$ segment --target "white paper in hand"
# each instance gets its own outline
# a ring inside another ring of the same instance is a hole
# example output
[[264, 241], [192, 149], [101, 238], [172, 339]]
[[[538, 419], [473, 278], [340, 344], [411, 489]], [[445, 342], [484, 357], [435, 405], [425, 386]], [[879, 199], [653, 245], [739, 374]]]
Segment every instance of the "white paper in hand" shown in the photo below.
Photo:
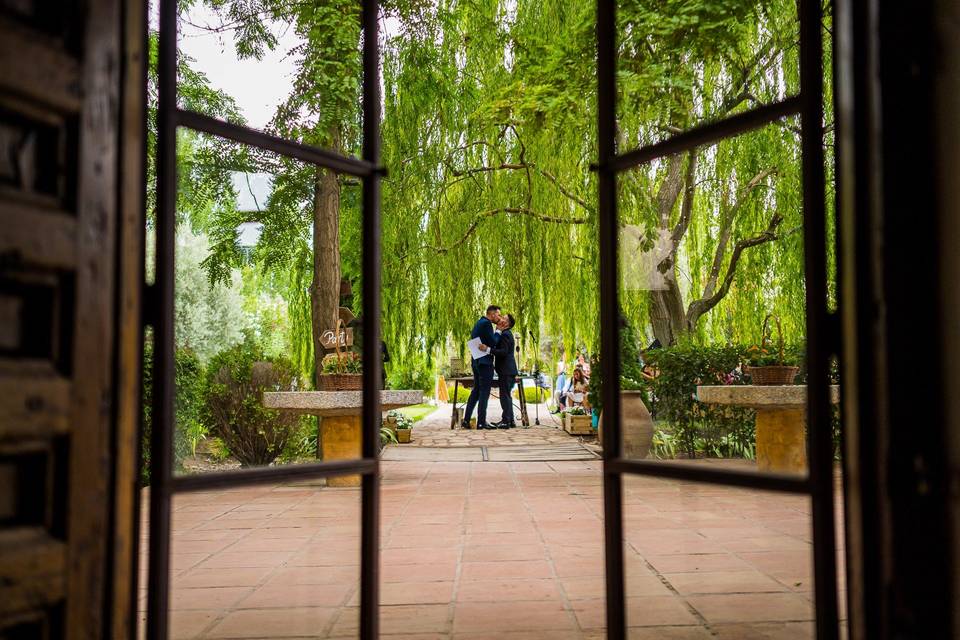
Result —
[[481, 339], [479, 338], [474, 338], [468, 341], [467, 345], [469, 348], [473, 359], [478, 359], [490, 355], [490, 351], [484, 351], [479, 348], [482, 343]]

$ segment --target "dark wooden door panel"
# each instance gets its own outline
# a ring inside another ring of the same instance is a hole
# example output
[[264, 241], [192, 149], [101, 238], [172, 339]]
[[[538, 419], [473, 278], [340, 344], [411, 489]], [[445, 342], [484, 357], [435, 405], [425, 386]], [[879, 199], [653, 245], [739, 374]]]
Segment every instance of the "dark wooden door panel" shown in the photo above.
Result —
[[[138, 391], [129, 385], [118, 393], [114, 372], [139, 369], [135, 354], [127, 353], [129, 361], [118, 363], [118, 326], [139, 322], [138, 293], [131, 298], [117, 287], [119, 238], [124, 224], [142, 223], [142, 199], [122, 197], [121, 145], [128, 145], [136, 156], [142, 156], [142, 130], [120, 138], [123, 121], [124, 73], [141, 67], [125, 59], [123, 3], [118, 0], [43, 2], [39, 0], [0, 0], [0, 637], [111, 637], [112, 618], [127, 618], [126, 594], [119, 607], [107, 605], [117, 592], [116, 576], [130, 580], [132, 553], [115, 562], [117, 530], [131, 532], [133, 505], [125, 499], [124, 514], [117, 511], [116, 486], [135, 482], [135, 464], [118, 471], [118, 436], [123, 433], [125, 457], [135, 457], [136, 410], [129, 408]], [[123, 267], [133, 264], [142, 247], [133, 242]], [[127, 278], [122, 286], [139, 291], [140, 281]], [[124, 405], [123, 422], [118, 419], [117, 405]], [[121, 207], [129, 207], [128, 216], [121, 219]]]

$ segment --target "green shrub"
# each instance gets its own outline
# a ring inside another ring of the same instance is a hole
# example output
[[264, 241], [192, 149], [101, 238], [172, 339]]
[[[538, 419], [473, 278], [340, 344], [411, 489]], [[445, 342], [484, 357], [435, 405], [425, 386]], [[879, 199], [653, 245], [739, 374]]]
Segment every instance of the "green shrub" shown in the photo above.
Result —
[[264, 409], [262, 402], [263, 391], [291, 391], [300, 389], [297, 374], [292, 364], [284, 359], [267, 358], [261, 346], [249, 335], [243, 343], [217, 354], [209, 364], [205, 380], [202, 418], [214, 434], [221, 438], [232, 454], [243, 466], [266, 465], [275, 461], [302, 430], [302, 417], [294, 413]]
[[432, 372], [425, 367], [398, 367], [393, 368], [388, 377], [388, 388], [393, 389], [416, 390], [422, 391], [427, 394], [432, 394], [434, 387], [434, 378]]
[[[623, 390], [639, 390], [643, 392], [643, 401], [649, 407], [648, 391], [645, 379], [641, 374], [642, 368], [640, 363], [638, 339], [632, 326], [624, 322], [620, 330], [620, 352], [621, 376], [619, 388]], [[591, 408], [602, 411], [602, 398], [603, 376], [602, 366], [599, 349], [591, 355], [591, 375], [589, 386], [588, 398]]]
[[744, 380], [737, 369], [743, 350], [735, 346], [705, 346], [690, 344], [682, 344], [649, 352], [646, 359], [659, 373], [654, 380], [645, 382], [650, 401], [647, 406], [662, 426], [660, 452], [670, 451], [691, 456], [753, 458], [755, 412], [749, 409], [698, 403], [696, 399], [696, 386], [712, 384], [743, 384]]
[[303, 416], [296, 432], [288, 441], [277, 461], [288, 462], [306, 459], [316, 459], [318, 451], [318, 422], [316, 417], [310, 416]]
[[[540, 387], [528, 386], [526, 385], [533, 382], [528, 380], [523, 389], [524, 393], [525, 403], [532, 404], [545, 402], [549, 397], [549, 391]], [[513, 393], [513, 397], [519, 398], [519, 389], [515, 389]]]
[[[458, 404], [467, 402], [471, 391], [461, 385], [457, 387], [456, 401]], [[448, 395], [450, 402], [454, 402], [454, 385], [448, 385]]]
[[[179, 469], [184, 458], [195, 452], [196, 444], [206, 436], [206, 430], [200, 419], [200, 410], [202, 402], [202, 385], [204, 370], [196, 354], [190, 349], [185, 347], [176, 350], [175, 355], [174, 433], [173, 452], [175, 469]], [[151, 455], [153, 384], [153, 341], [149, 337], [144, 344], [143, 371], [143, 416], [141, 450], [142, 454], [140, 476], [142, 484], [146, 486], [150, 484], [151, 472]]]

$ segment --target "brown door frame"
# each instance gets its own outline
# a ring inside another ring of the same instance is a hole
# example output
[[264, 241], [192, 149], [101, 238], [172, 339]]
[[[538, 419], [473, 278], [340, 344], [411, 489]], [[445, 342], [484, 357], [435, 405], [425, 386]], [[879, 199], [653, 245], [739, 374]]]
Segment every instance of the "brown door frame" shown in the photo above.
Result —
[[817, 638], [825, 640], [839, 637], [835, 539], [833, 479], [833, 451], [829, 389], [829, 362], [839, 353], [835, 317], [827, 308], [826, 223], [822, 129], [823, 71], [822, 13], [820, 0], [799, 0], [801, 94], [770, 105], [751, 110], [668, 137], [664, 141], [626, 152], [618, 152], [616, 141], [616, 78], [617, 44], [616, 0], [597, 0], [598, 80], [599, 194], [601, 359], [605, 381], [620, 380], [619, 343], [620, 330], [617, 195], [617, 174], [641, 164], [756, 129], [789, 115], [799, 115], [801, 120], [807, 332], [809, 474], [805, 477], [753, 472], [741, 472], [625, 458], [622, 454], [619, 385], [607, 383], [602, 390], [606, 432], [603, 469], [608, 637], [618, 639], [626, 637], [625, 595], [623, 563], [622, 474], [634, 474], [810, 495], [813, 507], [814, 567]]
[[838, 1], [835, 21], [836, 59], [838, 208], [842, 259], [846, 267], [840, 280], [844, 339], [845, 518], [847, 538], [849, 629], [852, 640], [884, 640], [888, 638], [951, 638], [960, 634], [960, 593], [957, 540], [960, 521], [956, 498], [960, 450], [960, 396], [956, 390], [960, 352], [957, 327], [960, 313], [958, 245], [960, 238], [958, 202], [960, 53], [957, 4], [951, 0], [915, 3]]
[[[360, 637], [371, 640], [378, 636], [379, 493], [379, 463], [377, 455], [380, 421], [380, 327], [380, 181], [385, 172], [380, 168], [379, 119], [380, 94], [379, 77], [378, 0], [362, 0], [363, 66], [363, 152], [360, 160], [332, 151], [281, 138], [177, 107], [176, 61], [178, 0], [160, 0], [157, 173], [157, 284], [144, 290], [145, 304], [151, 311], [145, 322], [153, 328], [155, 341], [152, 452], [152, 481], [150, 503], [149, 576], [147, 635], [151, 640], [165, 640], [168, 635], [169, 563], [172, 496], [178, 493], [301, 479], [361, 474], [361, 582]], [[189, 476], [172, 475], [174, 383], [174, 274], [176, 178], [176, 129], [183, 126], [362, 179], [362, 274], [363, 314], [365, 323], [362, 434], [362, 457], [356, 460], [280, 466]]]

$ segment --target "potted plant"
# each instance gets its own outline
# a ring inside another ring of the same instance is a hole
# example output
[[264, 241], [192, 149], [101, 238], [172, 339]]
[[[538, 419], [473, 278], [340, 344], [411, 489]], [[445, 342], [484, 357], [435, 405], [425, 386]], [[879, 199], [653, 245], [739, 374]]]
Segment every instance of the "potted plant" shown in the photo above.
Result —
[[387, 413], [387, 417], [392, 420], [392, 424], [395, 425], [397, 441], [402, 444], [410, 442], [413, 422], [409, 417], [397, 411], [391, 411]]
[[564, 411], [564, 418], [563, 427], [566, 432], [572, 435], [592, 435], [593, 433], [591, 416], [581, 407], [575, 407]]
[[[781, 322], [779, 317], [768, 314], [765, 318], [762, 329], [761, 344], [749, 347], [743, 357], [743, 372], [750, 376], [754, 385], [765, 386], [792, 385], [799, 370], [794, 357], [786, 355]], [[771, 336], [770, 318], [774, 318], [778, 334], [778, 345], [775, 350], [769, 344]]]
[[[636, 335], [631, 326], [623, 320], [621, 325], [620, 342], [621, 376], [619, 382], [621, 402], [621, 440], [623, 457], [633, 459], [644, 459], [649, 453], [653, 438], [653, 420], [647, 407], [648, 401], [644, 375], [642, 369]], [[591, 374], [589, 400], [591, 405], [599, 414], [597, 422], [597, 436], [603, 446], [603, 422], [602, 389], [604, 382], [602, 378], [602, 366], [598, 353], [591, 358]]]
[[397, 431], [398, 413], [392, 410], [387, 412], [382, 421], [382, 431], [385, 430], [391, 432], [394, 443], [397, 439]]

